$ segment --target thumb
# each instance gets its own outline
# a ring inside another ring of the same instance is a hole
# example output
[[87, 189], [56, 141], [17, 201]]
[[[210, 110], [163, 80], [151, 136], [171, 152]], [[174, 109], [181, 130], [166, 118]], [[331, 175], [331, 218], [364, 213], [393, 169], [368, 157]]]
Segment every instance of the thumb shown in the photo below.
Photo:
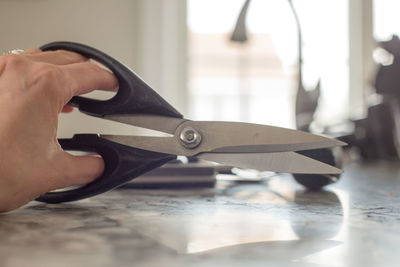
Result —
[[52, 190], [56, 189], [63, 188], [70, 186], [87, 184], [91, 182], [97, 178], [103, 173], [104, 169], [104, 163], [103, 159], [99, 156], [74, 156], [66, 152], [63, 152], [62, 159], [60, 163], [63, 167], [59, 168], [62, 172], [60, 174], [60, 178], [54, 186]]

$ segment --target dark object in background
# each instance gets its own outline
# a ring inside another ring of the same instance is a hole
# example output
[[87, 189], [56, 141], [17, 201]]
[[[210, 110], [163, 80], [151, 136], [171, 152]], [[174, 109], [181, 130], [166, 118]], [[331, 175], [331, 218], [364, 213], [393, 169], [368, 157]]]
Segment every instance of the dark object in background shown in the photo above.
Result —
[[246, 22], [247, 12], [250, 2], [250, 0], [246, 0], [241, 10], [235, 26], [234, 30], [230, 39], [231, 41], [243, 43], [247, 42], [248, 38], [247, 35]]
[[295, 111], [296, 115], [296, 129], [306, 131], [310, 131], [310, 126], [313, 120], [315, 111], [316, 111], [320, 94], [320, 82], [319, 80], [315, 89], [311, 91], [306, 91], [303, 86], [301, 78], [299, 78], [298, 90], [297, 90]]
[[380, 65], [376, 77], [375, 83], [376, 93], [380, 94], [385, 95], [389, 94], [390, 95], [400, 96], [400, 41], [397, 35], [393, 35], [391, 40], [389, 41], [380, 42], [381, 47], [391, 54], [393, 57], [393, 61], [391, 65]]
[[338, 138], [346, 142], [351, 146], [357, 148], [361, 157], [366, 160], [383, 159], [399, 159], [399, 155], [398, 146], [400, 138], [400, 107], [399, 103], [400, 91], [400, 39], [394, 34], [391, 40], [380, 42], [380, 46], [393, 56], [393, 62], [389, 65], [380, 64], [376, 75], [375, 84], [376, 93], [383, 96], [381, 103], [373, 105], [368, 107], [368, 113], [366, 118], [359, 120], [353, 121], [355, 130], [352, 134]]
[[400, 116], [394, 113], [393, 106], [397, 103], [382, 103], [368, 107], [368, 115], [366, 118], [354, 121], [354, 132], [349, 135], [337, 138], [348, 143], [349, 147], [357, 148], [361, 158], [365, 160], [384, 159], [395, 159], [399, 157], [395, 142], [395, 138], [398, 134], [395, 127], [394, 120], [394, 116]]
[[320, 94], [320, 79], [315, 88], [309, 91], [305, 89], [302, 76], [303, 75], [302, 66], [303, 61], [302, 50], [302, 34], [300, 22], [296, 11], [292, 2], [292, 0], [288, 0], [290, 7], [295, 18], [297, 28], [298, 42], [298, 83], [295, 107], [296, 119], [296, 128], [299, 130], [310, 131], [310, 126], [313, 120], [314, 114], [317, 108]]
[[393, 62], [389, 65], [380, 65], [377, 72], [375, 80], [375, 85], [376, 93], [382, 96], [382, 102], [369, 106], [367, 112], [367, 117], [357, 120], [352, 121], [354, 128], [353, 132], [347, 135], [343, 135], [337, 138], [348, 143], [350, 147], [356, 148], [363, 160], [374, 160], [381, 159], [388, 160], [399, 159], [400, 154], [398, 148], [398, 144], [400, 144], [400, 81], [400, 41], [398, 37], [394, 35], [390, 41], [380, 42], [380, 46], [393, 56]]

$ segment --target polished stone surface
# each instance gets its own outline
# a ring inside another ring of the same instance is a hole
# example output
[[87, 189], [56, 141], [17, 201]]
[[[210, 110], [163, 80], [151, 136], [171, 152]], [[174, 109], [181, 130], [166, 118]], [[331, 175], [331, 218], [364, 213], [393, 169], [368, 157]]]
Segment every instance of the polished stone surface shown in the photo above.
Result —
[[20, 209], [0, 216], [0, 267], [28, 266], [32, 267], [97, 266], [400, 266], [400, 164], [382, 162], [365, 165], [352, 164], [345, 168], [345, 173], [340, 181], [321, 192], [306, 192], [289, 175], [273, 176], [260, 183], [237, 184], [228, 182], [219, 182], [216, 189], [166, 190], [116, 190], [87, 200], [66, 204], [50, 205], [34, 202]]

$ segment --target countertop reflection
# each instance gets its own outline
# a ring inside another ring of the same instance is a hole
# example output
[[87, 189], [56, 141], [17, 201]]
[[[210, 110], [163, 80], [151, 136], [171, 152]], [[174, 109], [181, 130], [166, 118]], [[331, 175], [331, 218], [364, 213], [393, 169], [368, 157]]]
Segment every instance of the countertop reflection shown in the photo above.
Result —
[[398, 266], [400, 259], [397, 249], [400, 243], [400, 165], [393, 163], [377, 163], [366, 165], [351, 165], [346, 167], [345, 173], [339, 182], [320, 192], [307, 192], [288, 175], [274, 176], [261, 183], [245, 184], [235, 184], [231, 182], [219, 182], [213, 189], [157, 190], [119, 189], [90, 199], [67, 204], [51, 205], [34, 202], [20, 209], [0, 216], [0, 266], [8, 267], [23, 266], [235, 266]]

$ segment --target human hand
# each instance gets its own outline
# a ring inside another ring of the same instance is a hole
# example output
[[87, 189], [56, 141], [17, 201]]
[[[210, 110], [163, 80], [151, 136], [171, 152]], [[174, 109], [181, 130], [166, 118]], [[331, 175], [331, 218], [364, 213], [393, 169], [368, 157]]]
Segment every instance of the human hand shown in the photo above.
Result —
[[72, 108], [64, 105], [74, 96], [87, 93], [97, 89], [112, 90], [118, 87], [118, 81], [114, 75], [95, 64], [88, 62], [86, 58], [76, 53], [59, 50], [42, 52], [38, 49], [30, 49], [24, 54], [0, 56], [0, 201], [0, 211], [8, 211], [22, 206], [45, 192], [74, 185], [86, 184], [100, 176], [104, 168], [104, 163], [100, 156], [75, 156], [63, 151], [57, 141], [57, 134], [58, 114], [63, 111], [68, 112]]

